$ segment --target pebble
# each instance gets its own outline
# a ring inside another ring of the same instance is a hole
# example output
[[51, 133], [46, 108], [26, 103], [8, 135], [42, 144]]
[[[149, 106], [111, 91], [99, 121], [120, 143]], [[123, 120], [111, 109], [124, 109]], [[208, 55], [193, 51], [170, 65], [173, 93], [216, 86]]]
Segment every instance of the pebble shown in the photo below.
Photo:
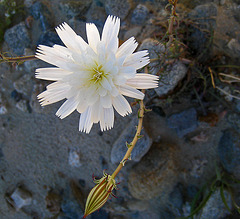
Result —
[[28, 104], [28, 101], [23, 99], [19, 100], [16, 104], [16, 108], [23, 112], [27, 113], [31, 112], [30, 111]]
[[8, 198], [8, 196], [6, 197], [8, 202], [18, 211], [23, 207], [31, 204], [32, 202], [32, 196], [30, 192], [22, 188], [18, 187]]
[[82, 165], [80, 161], [80, 156], [79, 152], [76, 151], [76, 150], [70, 149], [72, 150], [69, 150], [68, 162], [70, 166], [75, 167], [80, 167]]
[[148, 8], [144, 5], [142, 4], [138, 4], [136, 8], [134, 10], [132, 14], [131, 21], [132, 24], [141, 25], [145, 23], [147, 17], [149, 12]]
[[39, 20], [40, 29], [44, 32], [51, 28], [53, 25], [52, 15], [49, 10], [47, 5], [42, 2], [36, 1], [30, 8], [30, 13], [33, 17], [35, 20]]
[[128, 178], [128, 188], [130, 192], [133, 197], [142, 200], [149, 200], [153, 198], [161, 196], [163, 198], [169, 195], [173, 189], [176, 184], [177, 177], [177, 173], [175, 169], [175, 165], [173, 157], [175, 152], [173, 146], [163, 142], [153, 144], [151, 148], [147, 154], [142, 158], [141, 162], [137, 163], [130, 171]]
[[5, 99], [3, 97], [1, 92], [0, 94], [0, 115], [3, 115], [8, 113], [8, 112]]
[[105, 9], [107, 13], [107, 14], [114, 15], [118, 17], [122, 20], [124, 20], [128, 14], [131, 8], [131, 1], [129, 0], [124, 1], [120, 0], [106, 0], [105, 3]]
[[29, 74], [24, 74], [24, 75], [14, 82], [13, 85], [17, 92], [22, 94], [26, 96], [30, 96], [31, 93], [33, 88], [32, 76]]
[[[127, 150], [126, 142], [130, 143], [133, 139], [135, 135], [136, 131], [136, 127], [138, 123], [138, 120], [134, 118], [125, 129], [114, 143], [111, 152], [111, 162], [115, 164], [119, 163], [123, 158]], [[151, 146], [152, 142], [152, 140], [144, 130], [142, 130], [141, 135], [143, 135], [143, 137], [138, 140], [135, 147], [134, 148], [131, 155], [131, 160], [136, 161], [134, 162], [139, 162], [141, 159], [147, 152]]]
[[23, 55], [24, 53], [24, 49], [31, 46], [31, 40], [27, 29], [24, 22], [22, 22], [18, 24], [9, 29], [7, 29], [4, 35], [4, 38], [10, 48], [16, 55]]
[[197, 128], [198, 124], [197, 117], [197, 113], [195, 109], [194, 108], [190, 108], [179, 113], [174, 114], [170, 116], [167, 120], [168, 127], [174, 130], [180, 138], [189, 133], [194, 131]]
[[218, 155], [220, 159], [220, 161], [222, 165], [229, 173], [233, 174], [236, 178], [240, 180], [240, 143], [239, 136], [238, 132], [233, 129], [228, 129], [224, 130], [221, 138], [218, 145]]
[[[211, 196], [204, 207], [201, 213], [200, 214], [202, 219], [210, 219], [223, 218], [232, 213], [226, 209], [226, 208], [221, 197], [220, 190], [216, 190]], [[230, 209], [232, 208], [231, 197], [231, 195], [226, 191], [223, 192], [226, 200], [227, 205], [231, 208]]]

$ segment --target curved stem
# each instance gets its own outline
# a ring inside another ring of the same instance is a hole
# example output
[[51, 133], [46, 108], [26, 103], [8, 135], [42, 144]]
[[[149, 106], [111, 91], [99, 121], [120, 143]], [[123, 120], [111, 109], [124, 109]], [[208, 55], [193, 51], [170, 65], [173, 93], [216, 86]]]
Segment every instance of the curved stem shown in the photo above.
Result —
[[14, 58], [10, 57], [6, 57], [1, 54], [0, 55], [0, 62], [20, 62], [29, 61], [37, 59], [35, 56], [35, 55], [26, 56], [18, 57], [12, 57]]
[[115, 171], [113, 172], [112, 177], [113, 178], [115, 178], [120, 171], [123, 167], [124, 166], [126, 161], [130, 158], [131, 154], [131, 153], [139, 138], [142, 128], [143, 119], [144, 113], [144, 107], [143, 100], [141, 100], [140, 103], [140, 107], [139, 111], [138, 116], [139, 119], [136, 133], [132, 141], [129, 145], [129, 147], [124, 157], [120, 163], [119, 164]]

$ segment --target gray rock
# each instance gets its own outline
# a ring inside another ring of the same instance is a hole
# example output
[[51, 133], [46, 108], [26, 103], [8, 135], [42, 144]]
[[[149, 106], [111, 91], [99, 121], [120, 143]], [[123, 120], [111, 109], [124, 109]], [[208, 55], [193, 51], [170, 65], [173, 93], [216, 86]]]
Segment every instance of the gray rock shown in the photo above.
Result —
[[134, 10], [131, 18], [131, 23], [134, 24], [140, 25], [144, 23], [145, 22], [149, 12], [148, 8], [144, 5], [143, 4], [139, 4]]
[[[200, 215], [201, 219], [214, 219], [219, 218], [217, 219], [223, 218], [232, 213], [226, 209], [226, 208], [221, 197], [220, 190], [218, 190], [214, 193], [213, 193], [207, 202], [202, 211]], [[232, 203], [231, 205], [231, 196], [228, 191], [224, 191], [224, 195], [227, 203], [231, 210]]]
[[2, 95], [2, 93], [0, 93], [0, 115], [2, 115], [7, 114], [8, 110], [7, 109], [6, 102]]
[[128, 181], [128, 188], [130, 192], [133, 197], [142, 200], [149, 200], [155, 197], [161, 196], [161, 199], [165, 199], [170, 193], [173, 189], [176, 184], [177, 174], [173, 157], [176, 151], [173, 146], [167, 143], [161, 142], [162, 143], [153, 144], [151, 148], [147, 154], [143, 157], [141, 161], [132, 168], [129, 174]]
[[29, 34], [24, 22], [22, 22], [18, 24], [7, 30], [6, 31], [4, 35], [4, 38], [10, 48], [16, 55], [23, 55], [24, 51], [24, 49], [30, 46], [31, 44], [31, 40], [29, 36]]
[[70, 151], [69, 149], [69, 154], [68, 159], [69, 165], [73, 167], [80, 167], [82, 165], [80, 161], [80, 153], [76, 150], [71, 149]]
[[126, 31], [126, 33], [124, 35], [124, 40], [128, 40], [130, 37], [134, 36], [135, 38], [141, 33], [142, 27], [140, 26], [136, 26], [138, 27], [134, 27]]
[[176, 130], [175, 131], [179, 137], [182, 137], [187, 134], [193, 131], [197, 128], [198, 124], [197, 119], [197, 113], [195, 109], [193, 108], [189, 108], [191, 109], [188, 109], [179, 113], [171, 115], [167, 120], [168, 127], [174, 130]]
[[233, 174], [236, 178], [240, 179], [240, 145], [239, 134], [233, 129], [228, 129], [224, 131], [219, 143], [218, 148], [218, 153], [221, 163], [223, 166], [229, 173]]
[[13, 206], [14, 206], [17, 211], [21, 209], [23, 207], [31, 204], [32, 202], [32, 196], [30, 192], [22, 188], [20, 188], [18, 187], [8, 198], [8, 196], [6, 197], [8, 202]]
[[105, 9], [107, 13], [108, 14], [117, 16], [121, 19], [124, 20], [128, 14], [131, 8], [131, 1], [129, 0], [124, 1], [120, 0], [106, 0], [105, 5]]
[[[138, 120], [134, 118], [125, 129], [119, 137], [115, 142], [112, 148], [111, 155], [111, 162], [114, 163], [119, 163], [123, 158], [127, 150], [126, 142], [129, 143], [131, 142], [136, 132], [136, 127], [138, 123]], [[136, 162], [140, 161], [142, 157], [146, 154], [150, 147], [152, 143], [152, 139], [148, 136], [146, 132], [143, 130], [140, 134], [144, 136], [143, 137], [139, 139], [134, 148], [131, 155], [131, 160], [136, 161]]]
[[82, 16], [86, 13], [90, 6], [92, 2], [92, 0], [88, 0], [74, 1], [69, 0], [65, 1], [60, 1], [58, 6], [61, 11], [62, 15], [66, 17], [66, 19], [71, 19], [77, 16]]
[[24, 75], [13, 83], [13, 85], [17, 92], [21, 93], [26, 96], [30, 96], [31, 93], [33, 88], [32, 76], [28, 74], [24, 74]]
[[29, 101], [22, 99], [20, 100], [16, 103], [16, 108], [23, 112], [27, 113], [28, 111], [29, 113], [28, 102]]
[[169, 211], [173, 213], [176, 217], [180, 217], [182, 214], [183, 201], [182, 186], [183, 185], [180, 184], [176, 185], [171, 193], [170, 192], [168, 203], [168, 207]]
[[[176, 61], [172, 64], [168, 64], [166, 67], [165, 64], [160, 62], [160, 61], [164, 55], [165, 57], [167, 52], [165, 46], [160, 43], [156, 40], [149, 38], [144, 40], [139, 48], [139, 50], [148, 50], [150, 59], [157, 59], [156, 61], [152, 62], [149, 64], [150, 68], [150, 73], [153, 74], [157, 75], [161, 74], [160, 76], [159, 85], [158, 87], [154, 89], [158, 96], [162, 96], [167, 94], [175, 88], [178, 84], [185, 76], [187, 72], [187, 69], [185, 65], [180, 61]], [[160, 70], [164, 67], [165, 67], [165, 71], [161, 73]]]

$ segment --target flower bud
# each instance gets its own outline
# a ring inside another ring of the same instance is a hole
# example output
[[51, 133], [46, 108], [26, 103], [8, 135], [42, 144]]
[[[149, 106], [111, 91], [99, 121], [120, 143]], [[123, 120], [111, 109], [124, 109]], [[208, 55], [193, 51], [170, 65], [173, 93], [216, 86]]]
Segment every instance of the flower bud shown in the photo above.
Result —
[[116, 184], [115, 180], [112, 176], [105, 173], [104, 172], [104, 176], [100, 179], [99, 180], [95, 180], [96, 185], [90, 192], [87, 199], [85, 208], [85, 212], [83, 218], [85, 218], [89, 215], [102, 207], [107, 201], [112, 192], [113, 189], [116, 189]]

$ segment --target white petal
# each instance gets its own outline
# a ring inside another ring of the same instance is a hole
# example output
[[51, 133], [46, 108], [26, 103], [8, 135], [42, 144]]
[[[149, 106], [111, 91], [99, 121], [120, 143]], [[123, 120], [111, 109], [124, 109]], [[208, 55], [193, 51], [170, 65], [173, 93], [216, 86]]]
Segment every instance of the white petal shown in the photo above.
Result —
[[117, 58], [125, 55], [129, 55], [133, 53], [137, 47], [138, 45], [139, 44], [135, 41], [134, 37], [132, 37], [130, 38], [126, 41], [119, 47], [117, 52], [116, 55]]
[[86, 26], [86, 32], [88, 40], [88, 42], [91, 48], [96, 52], [97, 50], [97, 46], [100, 41], [100, 37], [99, 32], [96, 26], [94, 25], [96, 24], [91, 23], [87, 23]]
[[103, 29], [102, 36], [101, 40], [107, 45], [109, 41], [111, 41], [113, 37], [114, 38], [116, 39], [118, 35], [120, 27], [120, 19], [116, 17], [109, 15], [104, 25]]
[[94, 123], [98, 123], [100, 119], [100, 110], [101, 112], [100, 108], [104, 108], [100, 105], [100, 103], [99, 99], [96, 103], [91, 106], [91, 122]]
[[72, 113], [77, 107], [79, 102], [77, 100], [77, 96], [74, 96], [65, 101], [61, 107], [60, 107], [56, 113], [56, 115], [62, 119], [66, 117]]
[[71, 74], [71, 72], [63, 70], [64, 69], [57, 68], [51, 67], [53, 68], [40, 68], [36, 69], [36, 72], [35, 77], [39, 79], [48, 80], [50, 80], [55, 81], [60, 80], [67, 75]]
[[105, 108], [110, 108], [112, 105], [112, 100], [110, 95], [108, 94], [102, 97], [100, 97], [100, 101], [101, 105]]
[[53, 92], [43, 91], [45, 92], [43, 92], [39, 95], [38, 96], [39, 101], [42, 107], [43, 106], [48, 105], [56, 102], [61, 101], [61, 100], [66, 98], [66, 93], [65, 91]]
[[101, 41], [100, 41], [97, 46], [97, 50], [98, 58], [99, 63], [104, 63], [106, 60], [106, 51], [105, 44]]
[[122, 67], [119, 69], [119, 73], [120, 75], [124, 75], [125, 78], [128, 79], [135, 77], [136, 71], [136, 69], [134, 67], [130, 66], [125, 66], [127, 67]]
[[112, 99], [113, 105], [115, 109], [121, 116], [125, 116], [129, 114], [130, 113], [132, 113], [132, 110], [129, 103], [128, 102], [122, 95], [119, 95], [117, 96]]
[[56, 28], [56, 31], [64, 44], [69, 48], [73, 50], [76, 48], [76, 43], [75, 38], [77, 35], [67, 23], [64, 23], [60, 25]]
[[137, 68], [135, 69], [139, 69], [147, 65], [148, 63], [149, 65], [150, 60], [148, 56], [148, 51], [146, 50], [142, 51], [140, 51], [128, 56], [125, 60], [124, 65], [125, 66], [131, 66]]
[[127, 80], [126, 85], [128, 85], [135, 88], [140, 89], [147, 89], [154, 88], [158, 87], [158, 76], [147, 74], [142, 73], [138, 73], [134, 78], [130, 79]]
[[85, 112], [84, 112], [80, 115], [79, 130], [79, 131], [89, 133], [92, 127], [93, 123], [91, 121], [91, 109], [92, 108], [88, 107]]
[[111, 129], [113, 127], [114, 119], [114, 114], [113, 107], [109, 107], [111, 108], [104, 108], [101, 110], [100, 121], [100, 125], [101, 131], [103, 131]]
[[138, 99], [142, 100], [144, 98], [144, 94], [138, 90], [132, 87], [127, 85], [122, 85], [124, 86], [119, 86], [120, 93], [126, 96], [127, 96]]
[[111, 91], [112, 88], [108, 80], [107, 80], [104, 76], [100, 82], [103, 87], [108, 90]]

